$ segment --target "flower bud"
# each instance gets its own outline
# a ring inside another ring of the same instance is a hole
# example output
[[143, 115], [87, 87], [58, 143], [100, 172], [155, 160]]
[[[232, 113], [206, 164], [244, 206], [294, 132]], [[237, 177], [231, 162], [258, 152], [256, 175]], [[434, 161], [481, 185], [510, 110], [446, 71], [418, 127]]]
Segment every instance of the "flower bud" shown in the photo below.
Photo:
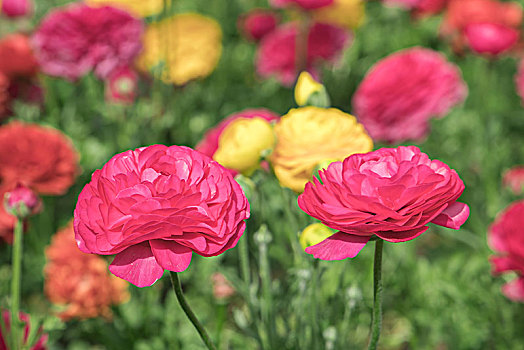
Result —
[[235, 294], [235, 289], [231, 286], [229, 282], [223, 274], [217, 272], [211, 276], [213, 289], [213, 294], [216, 299], [221, 300], [227, 299]]
[[315, 245], [327, 238], [335, 233], [332, 229], [320, 223], [316, 223], [308, 226], [304, 229], [300, 235], [299, 240], [301, 247], [305, 250], [307, 247]]
[[33, 11], [33, 5], [31, 0], [4, 0], [0, 1], [1, 5], [1, 12], [8, 17], [20, 17], [28, 15]]
[[240, 118], [230, 123], [222, 133], [219, 139], [219, 146], [213, 157], [218, 162], [225, 167], [231, 169], [235, 170], [247, 176], [251, 175], [256, 169], [260, 167], [260, 161], [265, 150], [273, 148], [275, 142], [275, 138], [271, 124], [264, 119], [259, 117], [250, 119], [244, 118]]
[[240, 17], [238, 22], [238, 26], [241, 32], [246, 38], [250, 40], [257, 41], [261, 40], [264, 36], [275, 29], [279, 21], [279, 19], [276, 13], [270, 10], [260, 9], [254, 9]]
[[304, 71], [300, 75], [297, 81], [294, 92], [295, 98], [296, 103], [300, 106], [305, 106], [307, 105], [319, 107], [326, 107], [326, 108], [330, 106], [330, 99], [324, 86], [320, 83], [315, 80], [308, 72]]
[[15, 189], [5, 194], [4, 204], [7, 212], [19, 218], [25, 218], [31, 215], [33, 215], [39, 212], [41, 208], [41, 201], [37, 194], [30, 189], [22, 185], [18, 185]]
[[135, 100], [137, 89], [138, 76], [137, 73], [128, 67], [121, 67], [112, 72], [106, 82], [106, 100], [113, 103], [132, 104]]

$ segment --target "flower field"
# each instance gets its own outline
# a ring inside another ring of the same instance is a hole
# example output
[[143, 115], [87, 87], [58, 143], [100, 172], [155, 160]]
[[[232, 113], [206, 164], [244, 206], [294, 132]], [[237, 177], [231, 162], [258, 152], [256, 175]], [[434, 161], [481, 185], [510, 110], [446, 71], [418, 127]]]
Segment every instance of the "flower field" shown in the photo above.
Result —
[[480, 0], [83, 0], [0, 0], [0, 277], [0, 349], [88, 349], [326, 349], [524, 349], [524, 47], [522, 38], [524, 1]]

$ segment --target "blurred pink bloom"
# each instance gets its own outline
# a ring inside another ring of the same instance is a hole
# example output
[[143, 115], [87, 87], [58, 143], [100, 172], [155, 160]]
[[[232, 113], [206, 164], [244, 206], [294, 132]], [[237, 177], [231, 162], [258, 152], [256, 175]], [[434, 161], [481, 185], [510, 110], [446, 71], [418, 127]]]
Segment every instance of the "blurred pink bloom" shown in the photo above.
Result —
[[142, 48], [141, 39], [143, 31], [143, 22], [122, 10], [107, 6], [101, 7], [90, 7], [82, 3], [74, 3], [53, 10], [44, 18], [32, 39], [38, 60], [44, 73], [74, 80], [93, 70], [97, 76], [103, 79], [108, 77], [114, 69], [131, 64]]
[[242, 34], [247, 38], [254, 41], [258, 41], [267, 34], [275, 29], [279, 21], [279, 17], [274, 11], [263, 9], [253, 9], [247, 13], [240, 16], [238, 22], [238, 26]]
[[33, 12], [33, 5], [32, 0], [0, 0], [1, 6], [1, 12], [9, 17], [19, 17], [29, 15]]
[[449, 0], [419, 0], [417, 4], [414, 9], [414, 13], [417, 17], [421, 17], [425, 16], [432, 15], [439, 13], [445, 8]]
[[466, 26], [464, 30], [466, 41], [471, 49], [477, 53], [482, 54], [487, 53], [485, 54], [497, 55], [511, 49], [518, 41], [520, 34], [519, 30], [509, 27], [494, 23], [477, 23]]
[[512, 192], [516, 195], [522, 194], [524, 186], [524, 165], [519, 165], [521, 166], [516, 166], [510, 169], [504, 173], [503, 178], [503, 185], [510, 188]]
[[113, 103], [132, 104], [135, 100], [138, 88], [138, 75], [136, 71], [127, 66], [114, 69], [107, 79], [105, 88], [106, 94], [106, 100]]
[[229, 298], [235, 294], [235, 290], [230, 284], [230, 283], [222, 273], [216, 272], [211, 276], [213, 288], [213, 294], [216, 299], [221, 300]]
[[207, 131], [202, 140], [197, 145], [194, 149], [212, 158], [218, 147], [220, 136], [224, 130], [230, 123], [239, 118], [247, 118], [249, 119], [259, 117], [264, 119], [270, 122], [278, 120], [280, 116], [274, 112], [270, 110], [262, 108], [256, 109], [247, 109], [230, 115], [220, 122], [218, 125]]
[[91, 180], [80, 193], [74, 213], [74, 229], [77, 242], [81, 252], [105, 255], [117, 254], [108, 269], [115, 275], [140, 287], [150, 286], [163, 275], [164, 270], [180, 272], [188, 268], [193, 252], [203, 256], [216, 256], [235, 246], [243, 233], [246, 225], [244, 221], [249, 217], [249, 204], [240, 186], [226, 169], [205, 155], [186, 147], [175, 146], [153, 145], [115, 155], [102, 169], [94, 172]]
[[[23, 336], [24, 348], [27, 348], [28, 345], [30, 346], [29, 350], [46, 350], [47, 346], [48, 334], [42, 334], [42, 329], [40, 328], [37, 332], [36, 337], [37, 339], [35, 343], [33, 344], [27, 344], [30, 332], [30, 319], [28, 315], [20, 311], [19, 316], [20, 320], [24, 326], [24, 332]], [[0, 320], [5, 326], [6, 331], [10, 332], [11, 326], [11, 316], [9, 311], [4, 310], [2, 313], [2, 319]], [[7, 346], [6, 342], [2, 333], [2, 327], [0, 327], [0, 350], [10, 350]]]
[[24, 217], [38, 213], [41, 209], [42, 205], [41, 201], [38, 195], [30, 189], [22, 185], [17, 185], [14, 189], [10, 191], [5, 194], [5, 208], [7, 212], [15, 216]]
[[[296, 45], [297, 29], [295, 23], [291, 23], [279, 27], [272, 32], [268, 34], [261, 40], [257, 53], [256, 63], [257, 71], [262, 77], [267, 78], [274, 76], [284, 85], [289, 86], [293, 84], [298, 74], [296, 66]], [[311, 28], [308, 36], [306, 66], [308, 71], [314, 76], [318, 78], [318, 69], [322, 62], [334, 64], [340, 56], [342, 52], [350, 43], [350, 33], [339, 27], [322, 23], [315, 23]]]
[[497, 217], [495, 221], [491, 226], [488, 233], [488, 242], [492, 250], [502, 254], [491, 258], [494, 274], [498, 274], [509, 271], [514, 271], [518, 275], [517, 279], [505, 285], [502, 290], [506, 297], [514, 301], [524, 302], [524, 199], [512, 204], [501, 213]]
[[299, 196], [298, 203], [300, 208], [327, 226], [340, 231], [315, 245], [307, 248], [305, 252], [323, 260], [340, 260], [350, 257], [355, 257], [374, 234], [379, 238], [391, 242], [402, 242], [414, 239], [427, 230], [429, 222], [449, 228], [458, 229], [469, 217], [469, 208], [466, 204], [457, 202], [465, 187], [457, 173], [439, 160], [431, 160], [415, 146], [410, 147], [385, 148], [365, 154], [353, 154], [341, 162], [331, 163], [327, 169], [319, 172], [321, 182], [316, 178], [307, 184], [304, 193]]
[[443, 55], [430, 49], [416, 47], [397, 52], [376, 63], [368, 72], [353, 97], [353, 109], [355, 114], [374, 140], [383, 141], [390, 143], [398, 143], [410, 140], [420, 140], [427, 136], [429, 129], [429, 120], [433, 117], [444, 117], [452, 107], [462, 102], [467, 94], [467, 87], [461, 76], [460, 70], [453, 64], [447, 61]]
[[335, 0], [270, 0], [270, 5], [277, 7], [283, 7], [291, 5], [297, 5], [307, 10], [311, 10], [327, 6], [332, 4]]
[[450, 0], [444, 19], [441, 26], [441, 33], [450, 39], [455, 50], [461, 52], [464, 45], [468, 45], [472, 50], [478, 53], [484, 53], [499, 54], [512, 48], [517, 41], [523, 15], [522, 8], [517, 2], [505, 2], [493, 0]]

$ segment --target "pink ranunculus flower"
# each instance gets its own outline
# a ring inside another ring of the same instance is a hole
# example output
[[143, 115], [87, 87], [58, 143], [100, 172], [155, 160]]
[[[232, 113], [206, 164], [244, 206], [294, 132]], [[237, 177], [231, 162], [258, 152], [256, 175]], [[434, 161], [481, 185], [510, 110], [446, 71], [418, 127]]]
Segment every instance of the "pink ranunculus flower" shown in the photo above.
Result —
[[495, 23], [476, 23], [466, 26], [464, 30], [466, 41], [471, 49], [476, 53], [483, 54], [497, 55], [509, 50], [517, 43], [520, 35], [520, 31], [516, 29]]
[[12, 18], [17, 17], [21, 17], [29, 15], [33, 12], [33, 5], [32, 0], [4, 0], [0, 1], [1, 5], [1, 12], [7, 16]]
[[209, 130], [195, 148], [198, 151], [212, 158], [218, 148], [219, 140], [221, 134], [230, 123], [240, 118], [244, 118], [251, 119], [257, 117], [262, 118], [269, 122], [276, 121], [281, 117], [273, 111], [263, 108], [254, 108], [252, 109], [247, 109], [230, 115], [223, 120], [216, 126]]
[[524, 165], [520, 165], [512, 168], [505, 172], [503, 176], [503, 185], [511, 190], [515, 195], [519, 195], [523, 193], [524, 185]]
[[416, 47], [397, 52], [381, 60], [372, 67], [361, 83], [353, 97], [353, 109], [354, 113], [367, 130], [373, 139], [390, 143], [398, 143], [410, 140], [421, 140], [429, 133], [429, 120], [433, 117], [444, 117], [452, 107], [463, 101], [467, 94], [467, 87], [461, 76], [459, 68], [447, 61], [443, 55], [430, 49]]
[[[296, 39], [298, 33], [296, 23], [291, 23], [279, 27], [267, 35], [261, 40], [257, 53], [256, 64], [256, 68], [259, 75], [264, 78], [268, 78], [274, 76], [284, 85], [289, 86], [293, 84], [299, 72], [296, 66]], [[315, 23], [309, 31], [307, 47], [306, 69], [310, 73], [318, 80], [320, 66], [322, 62], [334, 64], [351, 41], [349, 32], [342, 28], [324, 23]]]
[[238, 27], [241, 33], [248, 39], [254, 41], [258, 41], [264, 37], [267, 34], [274, 30], [279, 22], [279, 17], [274, 11], [265, 9], [254, 9], [240, 16], [238, 22]]
[[299, 196], [298, 201], [300, 208], [326, 225], [340, 231], [315, 245], [307, 248], [306, 252], [321, 260], [340, 260], [350, 257], [355, 257], [373, 236], [391, 242], [402, 242], [414, 239], [428, 229], [427, 224], [431, 222], [448, 228], [459, 229], [469, 216], [469, 208], [466, 204], [457, 202], [465, 187], [457, 173], [442, 162], [430, 159], [416, 147], [385, 148], [365, 154], [353, 154], [343, 161], [330, 164], [327, 169], [319, 172], [322, 183], [317, 178], [307, 184], [304, 193]]
[[317, 9], [323, 7], [330, 5], [335, 1], [333, 0], [270, 0], [270, 4], [275, 7], [285, 7], [291, 5], [295, 5], [299, 6], [304, 9], [309, 10]]
[[32, 39], [38, 60], [44, 73], [69, 79], [75, 80], [93, 70], [97, 76], [103, 79], [109, 76], [115, 68], [130, 65], [139, 53], [142, 47], [141, 38], [143, 31], [143, 22], [122, 10], [108, 6], [98, 7], [90, 7], [82, 3], [74, 3], [53, 10], [44, 18]]
[[140, 287], [150, 286], [163, 275], [164, 270], [179, 272], [186, 270], [190, 263], [193, 252], [206, 257], [218, 255], [235, 246], [245, 228], [245, 221], [249, 216], [249, 204], [240, 186], [226, 169], [210, 158], [187, 147], [155, 145], [117, 154], [105, 164], [103, 168], [94, 172], [91, 180], [80, 193], [74, 213], [74, 231], [80, 251], [104, 255], [117, 254], [108, 269], [114, 274]]
[[517, 273], [517, 279], [506, 284], [502, 289], [503, 292], [510, 300], [524, 302], [524, 203], [524, 199], [514, 203], [504, 210], [496, 219], [494, 223], [490, 226], [488, 234], [488, 242], [491, 248], [501, 255], [491, 258], [494, 274], [499, 274], [504, 272], [513, 271]]

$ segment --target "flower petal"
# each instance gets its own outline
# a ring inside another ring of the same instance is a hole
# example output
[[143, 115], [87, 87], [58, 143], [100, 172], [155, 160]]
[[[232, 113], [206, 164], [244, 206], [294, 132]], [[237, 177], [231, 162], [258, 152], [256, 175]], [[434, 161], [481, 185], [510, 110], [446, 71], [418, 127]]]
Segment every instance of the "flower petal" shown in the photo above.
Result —
[[316, 258], [323, 260], [342, 260], [348, 258], [352, 258], [356, 256], [366, 244], [372, 236], [361, 236], [344, 233], [339, 231], [321, 242], [305, 249], [306, 253], [311, 254]]
[[377, 236], [385, 240], [390, 242], [395, 243], [403, 242], [411, 240], [417, 237], [426, 231], [430, 227], [424, 226], [410, 230], [400, 231], [386, 231], [376, 232]]
[[130, 282], [138, 287], [143, 287], [150, 286], [162, 277], [164, 270], [157, 262], [151, 250], [149, 243], [145, 242], [140, 244], [134, 245], [117, 254], [109, 267], [109, 269], [114, 275]]
[[163, 269], [176, 272], [181, 272], [187, 269], [191, 261], [192, 253], [191, 249], [175, 242], [157, 239], [157, 240], [150, 240], [151, 249], [157, 262]]
[[459, 229], [461, 225], [465, 223], [469, 216], [470, 211], [468, 205], [459, 202], [455, 202], [447, 207], [447, 208], [434, 219], [431, 222], [438, 225], [449, 228], [455, 229]]

